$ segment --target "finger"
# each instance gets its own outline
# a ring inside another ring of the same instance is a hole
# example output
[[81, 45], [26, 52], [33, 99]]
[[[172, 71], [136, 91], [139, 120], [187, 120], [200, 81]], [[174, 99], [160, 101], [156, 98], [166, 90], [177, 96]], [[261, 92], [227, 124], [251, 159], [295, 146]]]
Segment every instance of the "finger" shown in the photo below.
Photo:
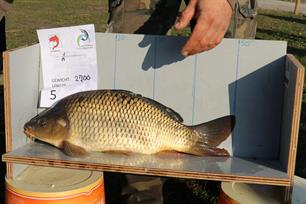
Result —
[[196, 0], [190, 0], [188, 5], [187, 6], [183, 11], [180, 17], [179, 18], [178, 22], [175, 24], [175, 28], [179, 30], [185, 28], [189, 23], [194, 16], [195, 15], [196, 7]]

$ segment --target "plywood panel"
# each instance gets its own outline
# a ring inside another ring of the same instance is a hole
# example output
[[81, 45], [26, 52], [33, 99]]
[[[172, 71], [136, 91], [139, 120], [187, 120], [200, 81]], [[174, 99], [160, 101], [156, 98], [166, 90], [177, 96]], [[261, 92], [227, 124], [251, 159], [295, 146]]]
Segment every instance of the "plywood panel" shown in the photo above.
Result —
[[[170, 37], [116, 34], [97, 34], [98, 80], [98, 88], [105, 88], [128, 89], [154, 99], [170, 107], [182, 115], [185, 120], [185, 124], [196, 124], [229, 114], [235, 114], [237, 122], [233, 137], [224, 142], [222, 146], [231, 152], [232, 148], [235, 156], [266, 159], [263, 165], [267, 167], [270, 159], [277, 160], [279, 151], [283, 88], [285, 42], [268, 41], [250, 41], [226, 39], [214, 50], [183, 59], [179, 52], [180, 48], [186, 39], [181, 37]], [[15, 73], [10, 77], [13, 102], [8, 103], [12, 110], [12, 122], [13, 138], [12, 150], [25, 144], [25, 137], [22, 132], [24, 123], [38, 112], [37, 107], [40, 79], [39, 45], [29, 47], [10, 52], [10, 72]], [[253, 159], [252, 162], [237, 158], [231, 158], [231, 162], [223, 162], [221, 166], [225, 171], [215, 168], [203, 170], [197, 177], [216, 179], [227, 179], [228, 173], [237, 172], [234, 176], [230, 174], [230, 179], [238, 178], [242, 181], [252, 181], [248, 165], [258, 165]], [[271, 176], [276, 185], [287, 185], [288, 180], [274, 180], [274, 175], [278, 172], [286, 173], [283, 169], [276, 172], [263, 170], [265, 174], [255, 175], [255, 182], [270, 182], [267, 178]], [[30, 162], [34, 161], [46, 165], [45, 161], [38, 158], [28, 159], [20, 155], [14, 160], [14, 153], [4, 157], [9, 161]], [[146, 174], [146, 171], [132, 170], [128, 167], [128, 172]], [[210, 158], [210, 164], [204, 161], [204, 165], [214, 164], [214, 158]], [[28, 79], [25, 83], [20, 83], [22, 76]], [[165, 174], [155, 170], [154, 175]], [[104, 166], [98, 167], [92, 164], [94, 168], [105, 168]], [[53, 159], [51, 165], [58, 162]], [[215, 158], [215, 162], [219, 163], [219, 158]], [[200, 162], [197, 168], [203, 168]], [[110, 166], [106, 167], [110, 170], [114, 168]], [[77, 169], [77, 163], [72, 167]], [[213, 171], [219, 171], [216, 176]], [[179, 172], [174, 175], [184, 175]], [[240, 174], [245, 175], [239, 178]], [[264, 177], [263, 181], [260, 177]]]
[[162, 103], [176, 111], [183, 117], [185, 124], [191, 124], [192, 120], [193, 96], [194, 79], [196, 67], [195, 56], [187, 58], [183, 58], [180, 54], [180, 49], [185, 41], [185, 38], [163, 37], [158, 37], [155, 42], [156, 50], [156, 63], [152, 67], [152, 69], [155, 69], [155, 80], [154, 84], [155, 88], [154, 99]]
[[135, 37], [127, 35], [123, 35], [117, 34], [115, 43], [116, 49], [116, 66], [114, 70], [114, 74], [113, 83], [114, 84], [113, 88], [118, 89], [124, 89], [132, 91], [136, 93], [140, 93], [145, 96], [152, 98], [153, 96], [153, 70], [148, 70], [144, 68], [145, 64], [151, 64], [154, 59], [154, 52], [152, 52], [150, 45], [146, 45], [147, 42], [149, 44], [155, 41], [152, 36], [141, 36]]
[[96, 33], [96, 39], [97, 47], [96, 45], [97, 53], [98, 75], [97, 79], [98, 81], [98, 86], [99, 88], [103, 87], [107, 89], [110, 89], [114, 87], [114, 81], [113, 83], [114, 74], [114, 70], [116, 66], [115, 60], [116, 52], [116, 46], [114, 46], [116, 39], [116, 35], [110, 35], [106, 34]]
[[29, 163], [34, 165], [55, 166], [70, 168], [82, 168], [86, 169], [119, 172], [161, 176], [165, 176], [186, 178], [203, 179], [220, 180], [253, 183], [257, 183], [277, 185], [289, 185], [288, 175], [284, 172], [278, 169], [277, 164], [270, 167], [271, 163], [263, 160], [263, 164], [254, 161], [237, 158], [205, 157], [197, 157], [189, 155], [172, 155], [164, 156], [137, 154], [126, 155], [116, 154], [110, 154], [94, 152], [88, 156], [80, 158], [70, 157], [64, 154], [56, 148], [45, 144], [35, 143], [31, 143], [3, 156], [3, 160], [9, 162]]
[[[38, 93], [39, 79], [39, 45], [34, 45], [24, 48], [6, 52], [5, 55], [6, 61], [5, 68], [6, 72], [4, 73], [6, 80], [5, 79], [6, 94], [5, 98], [6, 120], [6, 128], [8, 131], [6, 137], [8, 142], [11, 146], [7, 148], [8, 152], [11, 148], [14, 149], [26, 144], [26, 137], [23, 136], [23, 126], [26, 121], [37, 114]], [[12, 164], [8, 166], [8, 176], [16, 176], [23, 168], [23, 166]], [[21, 134], [21, 137], [16, 136]]]
[[256, 158], [278, 159], [279, 155], [280, 135], [283, 96], [283, 79], [285, 64], [286, 42], [266, 41], [244, 40], [239, 40], [239, 47], [237, 73], [237, 82], [231, 87], [236, 93], [233, 111], [237, 119], [237, 124], [233, 138], [233, 147], [234, 155], [243, 157]]
[[[3, 83], [4, 93], [4, 110], [5, 134], [5, 146], [6, 152], [11, 151], [13, 150], [12, 143], [12, 135], [11, 120], [11, 116], [10, 97], [10, 76], [9, 57], [9, 53], [4, 51], [3, 56], [3, 79], [4, 85]], [[8, 178], [12, 178], [13, 165], [11, 163], [7, 163], [6, 168], [6, 173]]]
[[292, 64], [288, 58], [286, 61], [286, 70], [284, 76], [284, 82], [285, 88], [284, 93], [283, 116], [282, 130], [281, 139], [281, 143], [280, 160], [283, 164], [284, 168], [288, 170], [289, 152], [290, 144], [292, 128], [293, 112], [294, 108], [295, 94], [295, 86], [297, 82], [297, 75], [298, 69], [294, 66], [292, 66]]
[[12, 139], [14, 149], [23, 145], [26, 143], [25, 137], [19, 137], [16, 135], [23, 135], [23, 126], [27, 120], [37, 114], [38, 95], [39, 77], [39, 45], [35, 45], [9, 52], [10, 82], [10, 97], [11, 125], [13, 140]]
[[280, 160], [284, 167], [288, 171], [288, 175], [293, 179], [294, 174], [298, 135], [300, 116], [302, 97], [303, 88], [304, 82], [304, 68], [292, 55], [288, 55], [286, 62], [286, 70], [284, 78], [285, 89], [284, 92], [283, 117], [282, 126], [281, 143]]

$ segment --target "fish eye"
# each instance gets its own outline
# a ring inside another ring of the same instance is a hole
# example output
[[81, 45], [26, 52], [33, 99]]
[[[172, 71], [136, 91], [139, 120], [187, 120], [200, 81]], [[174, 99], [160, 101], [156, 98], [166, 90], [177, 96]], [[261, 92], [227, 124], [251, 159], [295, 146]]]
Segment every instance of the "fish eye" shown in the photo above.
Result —
[[38, 122], [39, 126], [44, 127], [48, 124], [47, 123], [46, 119], [40, 119], [36, 122]]

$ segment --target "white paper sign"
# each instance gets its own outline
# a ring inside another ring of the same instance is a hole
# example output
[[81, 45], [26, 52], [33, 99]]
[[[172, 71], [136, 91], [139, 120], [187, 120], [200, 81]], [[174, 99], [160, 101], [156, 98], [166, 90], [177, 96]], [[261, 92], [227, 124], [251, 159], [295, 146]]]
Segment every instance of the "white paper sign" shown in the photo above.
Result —
[[[97, 67], [96, 46], [94, 25], [83, 25], [81, 26], [65, 27], [61, 28], [47, 29], [37, 31], [41, 49], [42, 68], [43, 80], [43, 89], [41, 93], [40, 107], [48, 107], [58, 100], [75, 92], [74, 91], [83, 90], [85, 86], [87, 90], [97, 89]], [[50, 96], [50, 90], [55, 90]], [[79, 88], [74, 88], [79, 85], [82, 86]], [[56, 98], [53, 100], [53, 96], [55, 94]]]

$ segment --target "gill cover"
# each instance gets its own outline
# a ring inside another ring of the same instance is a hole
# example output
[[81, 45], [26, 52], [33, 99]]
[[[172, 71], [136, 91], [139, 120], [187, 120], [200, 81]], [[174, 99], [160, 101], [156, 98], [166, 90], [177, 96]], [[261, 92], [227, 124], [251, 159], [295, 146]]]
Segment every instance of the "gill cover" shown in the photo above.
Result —
[[28, 122], [24, 125], [24, 130], [25, 134], [29, 136], [44, 142], [46, 142], [57, 147], [62, 147], [62, 143], [65, 138], [67, 137], [69, 129], [69, 122], [66, 113], [61, 109], [56, 107], [56, 106], [42, 112], [33, 118]]

